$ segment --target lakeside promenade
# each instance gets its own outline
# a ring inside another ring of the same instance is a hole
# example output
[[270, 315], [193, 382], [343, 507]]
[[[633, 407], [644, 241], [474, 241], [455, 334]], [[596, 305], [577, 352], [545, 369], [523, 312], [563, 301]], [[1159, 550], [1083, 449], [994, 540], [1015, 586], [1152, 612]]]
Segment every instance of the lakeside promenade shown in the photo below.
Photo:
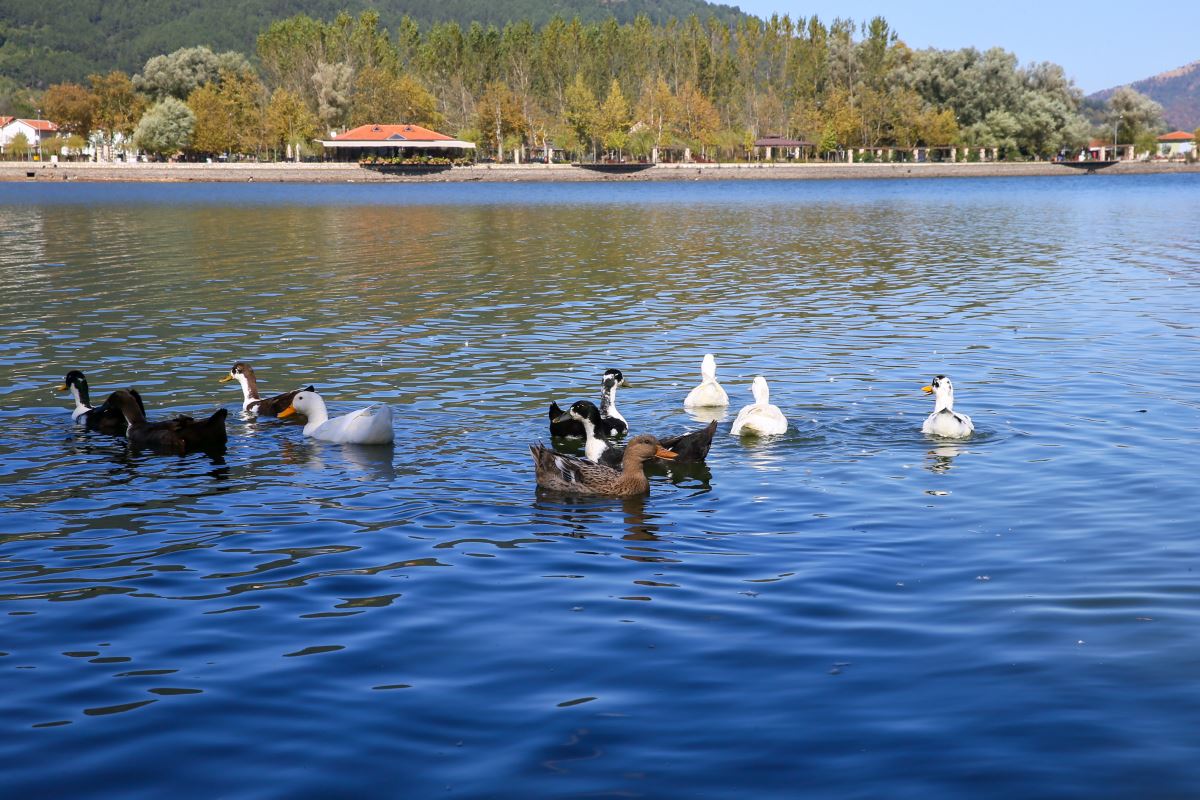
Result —
[[[653, 181], [860, 179], [970, 177], [1083, 176], [1085, 171], [1050, 162], [982, 163], [817, 163], [783, 164], [774, 163], [658, 164], [636, 172], [607, 174], [566, 164], [481, 164], [416, 175], [383, 173], [351, 163], [182, 163], [0, 162], [0, 182], [82, 181], [87, 182], [263, 182], [292, 183], [472, 182]], [[1171, 162], [1122, 162], [1102, 170], [1103, 174], [1167, 174], [1200, 173], [1200, 165]]]

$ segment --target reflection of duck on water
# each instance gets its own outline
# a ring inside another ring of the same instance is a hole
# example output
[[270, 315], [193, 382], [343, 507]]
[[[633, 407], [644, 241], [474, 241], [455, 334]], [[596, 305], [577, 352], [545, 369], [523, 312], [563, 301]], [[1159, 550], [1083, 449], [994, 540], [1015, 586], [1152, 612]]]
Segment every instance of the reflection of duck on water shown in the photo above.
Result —
[[931, 471], [937, 473], [946, 473], [952, 468], [954, 459], [963, 453], [962, 449], [957, 444], [949, 443], [944, 443], [928, 451], [930, 462], [926, 467]]

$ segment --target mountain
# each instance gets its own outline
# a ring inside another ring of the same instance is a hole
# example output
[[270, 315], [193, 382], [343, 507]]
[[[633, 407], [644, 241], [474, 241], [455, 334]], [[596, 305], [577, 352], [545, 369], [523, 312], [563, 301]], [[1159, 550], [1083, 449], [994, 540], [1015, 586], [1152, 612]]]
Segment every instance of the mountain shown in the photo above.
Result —
[[[1175, 129], [1192, 131], [1200, 126], [1200, 60], [1188, 65], [1128, 84], [1135, 90], [1162, 104], [1168, 125]], [[1089, 95], [1089, 100], [1105, 101], [1119, 86]]]
[[472, 20], [501, 27], [510, 20], [529, 20], [539, 26], [553, 16], [593, 21], [612, 16], [624, 24], [643, 14], [658, 24], [673, 18], [683, 20], [694, 13], [703, 20], [712, 15], [730, 22], [742, 15], [738, 8], [695, 0], [3, 0], [0, 4], [0, 76], [24, 85], [40, 88], [63, 81], [83, 81], [88, 74], [119, 69], [131, 74], [140, 71], [148, 58], [188, 46], [207, 45], [217, 52], [235, 50], [253, 57], [257, 35], [272, 22], [302, 13], [318, 19], [331, 20], [342, 10], [354, 16], [367, 9], [378, 12], [383, 26], [393, 31], [406, 13], [423, 26], [437, 22], [456, 21], [466, 27]]

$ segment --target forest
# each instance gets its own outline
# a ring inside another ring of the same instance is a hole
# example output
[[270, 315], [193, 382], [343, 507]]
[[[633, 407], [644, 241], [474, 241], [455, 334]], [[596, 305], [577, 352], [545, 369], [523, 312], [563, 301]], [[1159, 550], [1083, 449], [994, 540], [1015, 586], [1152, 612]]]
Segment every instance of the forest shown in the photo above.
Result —
[[266, 158], [312, 155], [316, 138], [363, 123], [416, 123], [475, 142], [484, 154], [504, 160], [516, 149], [555, 146], [576, 159], [612, 154], [642, 157], [665, 148], [684, 148], [704, 158], [745, 158], [749, 144], [766, 134], [812, 141], [815, 153], [828, 156], [853, 148], [939, 146], [994, 148], [1006, 159], [1048, 158], [1081, 146], [1092, 136], [1151, 143], [1162, 122], [1161, 107], [1129, 89], [1116, 92], [1092, 123], [1082, 115], [1082, 94], [1057, 64], [1025, 64], [1003, 49], [912, 50], [881, 16], [866, 22], [812, 18], [690, 17], [658, 23], [643, 15], [623, 24], [613, 17], [592, 21], [554, 16], [538, 27], [530, 21], [493, 25], [441, 22], [423, 26], [406, 16], [390, 31], [373, 10], [353, 16], [344, 12], [325, 22], [302, 13], [270, 24], [257, 35], [253, 55], [193, 46], [150, 57], [134, 75], [116, 70], [8, 99], [11, 104], [36, 104], [61, 126], [64, 136], [99, 140], [106, 149], [132, 141], [149, 153]]

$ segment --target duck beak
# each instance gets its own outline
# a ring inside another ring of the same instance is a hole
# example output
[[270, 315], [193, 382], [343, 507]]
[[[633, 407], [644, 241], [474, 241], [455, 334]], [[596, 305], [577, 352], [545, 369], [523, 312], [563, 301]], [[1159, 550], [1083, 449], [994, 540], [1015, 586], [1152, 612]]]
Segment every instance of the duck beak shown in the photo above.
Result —
[[563, 422], [573, 419], [572, 414], [568, 411], [559, 416], [554, 420], [556, 423]]
[[284, 410], [277, 415], [277, 418], [285, 418], [297, 413], [294, 405], [289, 405], [289, 407]]
[[934, 390], [932, 386], [927, 385], [922, 387], [921, 391], [926, 394], [930, 394], [934, 392]]
[[628, 381], [628, 380], [623, 378], [621, 382], [617, 386], [624, 388], [630, 388], [633, 386]]
[[226, 373], [223, 377], [219, 378], [219, 382], [224, 383], [230, 381], [234, 379], [232, 374]]
[[56, 391], [61, 393], [68, 391], [68, 386], [65, 384], [61, 384], [56, 387]]
[[658, 458], [670, 460], [676, 458], [678, 454], [658, 445], [655, 456]]

